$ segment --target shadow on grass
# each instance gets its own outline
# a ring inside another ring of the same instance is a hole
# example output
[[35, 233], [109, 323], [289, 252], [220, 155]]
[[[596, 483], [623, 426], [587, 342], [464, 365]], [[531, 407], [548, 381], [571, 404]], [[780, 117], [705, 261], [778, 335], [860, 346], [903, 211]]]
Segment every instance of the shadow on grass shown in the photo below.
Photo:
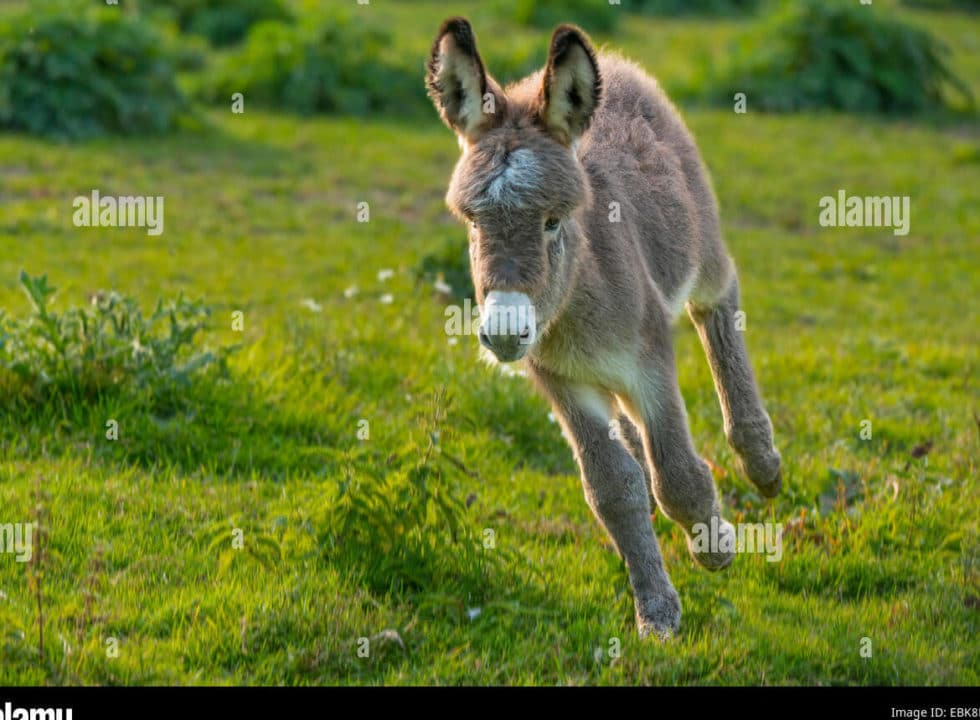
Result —
[[82, 403], [57, 394], [41, 399], [28, 400], [7, 396], [0, 403], [0, 451], [9, 459], [35, 459], [40, 448], [46, 457], [79, 457], [108, 466], [134, 465], [148, 471], [170, 468], [193, 476], [203, 471], [211, 475], [236, 480], [257, 476], [280, 481], [293, 474], [338, 475], [343, 452], [336, 449], [339, 439], [325, 418], [313, 418], [292, 414], [261, 397], [260, 388], [210, 377], [195, 379], [176, 396], [164, 402], [148, 393], [130, 392], [105, 393]]
[[121, 165], [143, 164], [147, 166], [170, 165], [181, 172], [196, 173], [219, 171], [230, 176], [245, 174], [255, 177], [281, 177], [285, 171], [300, 177], [313, 169], [313, 158], [291, 150], [288, 146], [274, 145], [257, 138], [245, 138], [232, 134], [211, 121], [200, 131], [184, 131], [153, 138], [151, 143], [141, 138], [104, 138], [86, 143], [87, 147], [103, 151]]

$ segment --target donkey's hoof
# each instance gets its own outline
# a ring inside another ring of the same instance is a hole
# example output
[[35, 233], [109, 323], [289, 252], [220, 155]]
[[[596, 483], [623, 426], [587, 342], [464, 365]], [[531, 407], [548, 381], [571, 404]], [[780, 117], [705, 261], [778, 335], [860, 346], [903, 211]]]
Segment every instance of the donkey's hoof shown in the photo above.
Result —
[[[716, 536], [709, 532], [704, 536], [688, 536], [688, 548], [692, 556], [701, 566], [710, 571], [717, 571], [726, 568], [734, 559], [737, 546], [737, 535], [734, 526], [729, 522], [719, 518]], [[714, 521], [710, 526], [703, 524], [701, 529], [714, 528]]]
[[781, 463], [781, 457], [778, 450], [772, 447], [769, 451], [755, 457], [739, 457], [740, 463], [743, 472], [765, 498], [772, 498], [778, 495], [782, 486]]
[[637, 621], [638, 631], [641, 638], [653, 636], [662, 642], [670, 640], [679, 627], [681, 615], [680, 601], [676, 592], [671, 587], [669, 592], [647, 600], [642, 605], [637, 614]]

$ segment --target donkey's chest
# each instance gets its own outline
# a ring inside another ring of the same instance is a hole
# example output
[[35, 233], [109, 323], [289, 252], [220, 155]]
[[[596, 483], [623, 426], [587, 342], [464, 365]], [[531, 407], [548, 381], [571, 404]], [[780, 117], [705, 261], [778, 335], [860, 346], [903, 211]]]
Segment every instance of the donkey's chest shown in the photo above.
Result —
[[534, 358], [535, 363], [545, 368], [554, 374], [574, 383], [602, 388], [610, 392], [621, 395], [632, 395], [642, 384], [641, 364], [637, 349], [627, 345], [611, 343], [576, 343], [565, 341], [551, 346]]

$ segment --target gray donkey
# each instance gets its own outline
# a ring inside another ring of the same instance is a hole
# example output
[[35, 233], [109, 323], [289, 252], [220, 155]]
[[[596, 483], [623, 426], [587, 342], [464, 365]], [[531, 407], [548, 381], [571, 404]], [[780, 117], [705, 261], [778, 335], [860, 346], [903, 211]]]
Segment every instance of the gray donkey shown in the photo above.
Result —
[[[597, 55], [583, 30], [563, 24], [553, 32], [546, 68], [504, 89], [486, 72], [468, 20], [453, 17], [443, 23], [432, 48], [425, 84], [443, 120], [458, 136], [462, 153], [450, 182], [446, 203], [469, 227], [471, 270], [481, 315], [480, 342], [501, 362], [521, 361], [529, 376], [549, 400], [580, 465], [586, 499], [628, 566], [639, 633], [666, 639], [680, 626], [680, 600], [667, 575], [652, 526], [649, 490], [666, 516], [683, 526], [694, 558], [712, 571], [729, 565], [734, 555], [734, 527], [723, 519], [711, 472], [694, 448], [677, 380], [671, 326], [684, 307], [696, 326], [709, 361], [724, 419], [725, 434], [749, 479], [769, 498], [781, 487], [780, 455], [773, 445], [772, 424], [762, 404], [738, 326], [739, 292], [735, 269], [721, 238], [716, 200], [698, 150], [678, 114], [656, 82], [635, 65], [617, 56]], [[708, 549], [691, 541], [700, 523], [719, 529]]]

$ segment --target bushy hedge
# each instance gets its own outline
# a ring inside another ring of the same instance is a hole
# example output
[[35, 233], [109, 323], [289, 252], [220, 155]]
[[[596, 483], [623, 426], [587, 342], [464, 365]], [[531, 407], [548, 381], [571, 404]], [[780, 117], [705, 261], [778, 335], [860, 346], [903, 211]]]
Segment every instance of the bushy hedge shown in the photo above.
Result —
[[142, 8], [153, 10], [162, 10], [170, 14], [183, 32], [206, 37], [214, 46], [225, 46], [237, 43], [244, 38], [252, 26], [264, 21], [292, 21], [292, 15], [281, 0], [143, 0]]
[[384, 111], [401, 112], [420, 106], [425, 102], [421, 60], [414, 69], [392, 63], [384, 57], [392, 39], [386, 32], [354, 21], [346, 14], [335, 14], [319, 28], [312, 30], [276, 22], [261, 23], [252, 29], [243, 45], [226, 56], [204, 84], [200, 93], [208, 101], [228, 102], [233, 93], [243, 92], [247, 102], [300, 113], [331, 112], [357, 114]]
[[950, 90], [957, 90], [972, 104], [969, 90], [952, 72], [946, 63], [947, 47], [924, 30], [881, 15], [874, 7], [843, 0], [807, 0], [782, 11], [755, 33], [741, 40], [722, 78], [708, 81], [710, 94], [722, 102], [731, 103], [734, 93], [745, 92], [751, 107], [769, 111], [795, 111], [822, 109], [864, 112], [918, 112], [943, 106], [949, 98]]
[[710, 16], [715, 15], [726, 16], [742, 14], [755, 11], [762, 5], [761, 0], [622, 0], [623, 7], [633, 12], [652, 15], [675, 16], [702, 15]]
[[550, 29], [562, 22], [573, 22], [589, 32], [602, 33], [611, 33], [615, 31], [624, 13], [633, 13], [670, 16], [705, 15], [736, 15], [756, 10], [763, 0], [621, 0], [616, 5], [603, 0], [498, 0], [495, 9], [504, 17], [508, 17], [521, 25], [544, 29]]
[[[549, 29], [563, 22], [571, 22], [580, 26], [588, 32], [600, 32], [609, 33], [614, 31], [622, 14], [622, 10], [620, 6], [610, 4], [604, 0], [517, 0], [511, 4], [507, 2], [506, 7], [510, 7], [513, 20], [522, 25]], [[505, 7], [502, 3], [499, 8]]]
[[920, 7], [932, 10], [949, 11], [955, 11], [980, 12], [980, 0], [903, 0], [904, 4], [914, 7]]
[[0, 27], [0, 128], [27, 131], [38, 135], [72, 139], [108, 134], [138, 134], [170, 130], [188, 115], [189, 104], [174, 82], [175, 66], [160, 35], [147, 23], [110, 7], [81, 7], [77, 3], [46, 8], [36, 8]]

